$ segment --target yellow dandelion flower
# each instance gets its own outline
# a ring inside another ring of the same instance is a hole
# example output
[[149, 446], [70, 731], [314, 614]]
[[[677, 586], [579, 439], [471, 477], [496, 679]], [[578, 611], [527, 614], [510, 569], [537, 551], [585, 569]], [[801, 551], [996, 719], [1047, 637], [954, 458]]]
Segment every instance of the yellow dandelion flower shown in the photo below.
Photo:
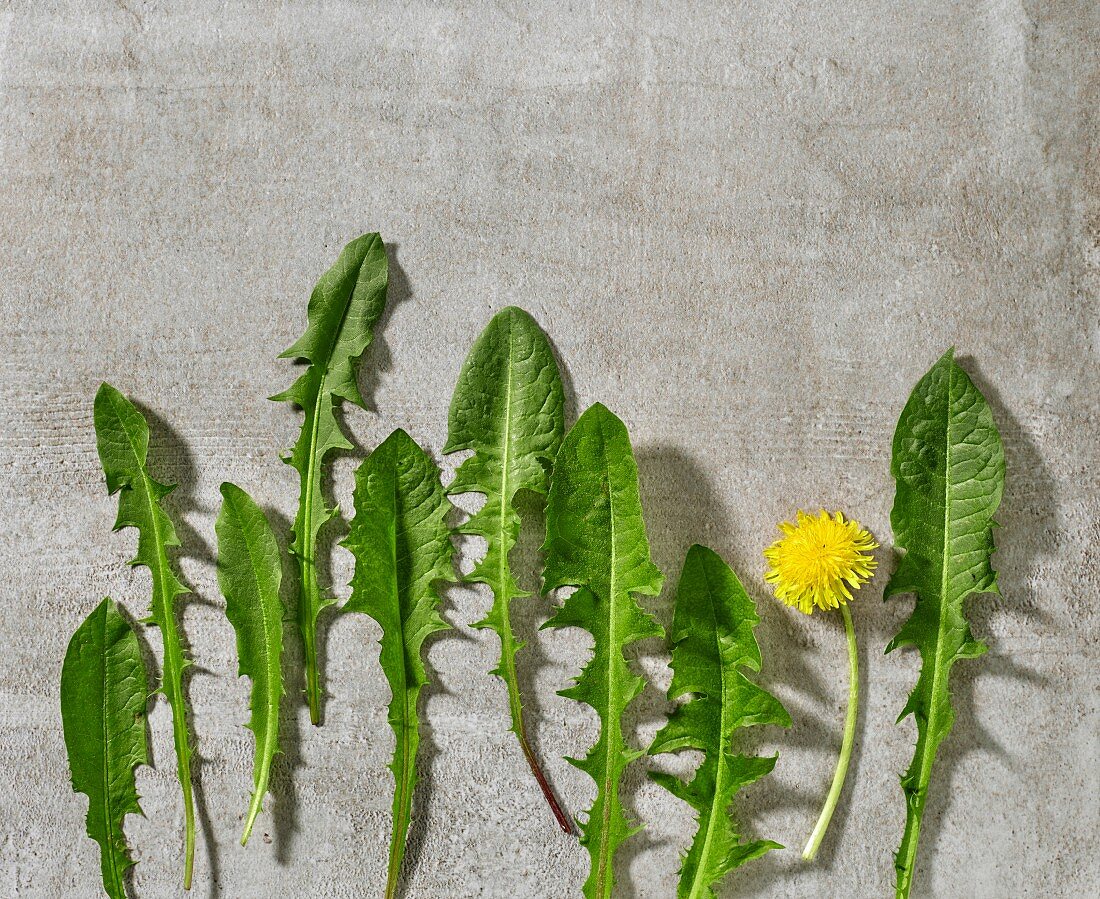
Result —
[[857, 521], [847, 520], [839, 510], [831, 516], [822, 509], [816, 517], [798, 510], [795, 523], [785, 522], [778, 525], [784, 536], [763, 552], [771, 566], [764, 578], [774, 586], [776, 596], [785, 603], [811, 615], [815, 607], [825, 610], [840, 608], [843, 617], [849, 656], [849, 698], [840, 752], [832, 784], [820, 815], [803, 852], [803, 859], [812, 862], [821, 844], [840, 796], [852, 753], [855, 738], [859, 677], [856, 637], [848, 604], [852, 599], [852, 593], [870, 578], [877, 563], [869, 552], [879, 546]]
[[817, 517], [798, 510], [796, 523], [784, 522], [778, 525], [784, 536], [763, 552], [771, 567], [764, 579], [773, 585], [777, 598], [807, 614], [812, 614], [815, 606], [823, 610], [833, 609], [850, 601], [853, 590], [868, 581], [877, 563], [869, 553], [878, 546], [869, 533], [855, 521], [845, 519], [840, 511], [831, 516], [822, 509]]

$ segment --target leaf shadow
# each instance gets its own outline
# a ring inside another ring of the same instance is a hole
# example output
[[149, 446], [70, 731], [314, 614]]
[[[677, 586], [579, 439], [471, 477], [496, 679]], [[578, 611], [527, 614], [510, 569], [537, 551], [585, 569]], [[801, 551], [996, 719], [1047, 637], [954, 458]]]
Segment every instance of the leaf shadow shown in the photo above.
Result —
[[[212, 547], [189, 523], [189, 516], [206, 514], [211, 511], [200, 504], [197, 498], [198, 474], [192, 451], [178, 431], [156, 412], [138, 401], [133, 402], [149, 424], [150, 434], [148, 456], [150, 471], [154, 478], [177, 486], [161, 501], [172, 520], [181, 544], [173, 554], [213, 566], [216, 561]], [[200, 597], [192, 593], [200, 601]]]
[[[546, 708], [539, 689], [539, 675], [551, 665], [539, 627], [550, 617], [550, 601], [541, 591], [542, 556], [540, 551], [545, 531], [545, 509], [546, 497], [529, 490], [520, 490], [515, 497], [515, 506], [520, 515], [521, 525], [518, 539], [510, 554], [510, 564], [515, 582], [532, 594], [511, 604], [511, 615], [514, 633], [525, 645], [517, 657], [517, 675], [524, 712], [524, 722], [528, 742], [555, 799], [570, 822], [575, 826], [575, 817], [566, 806], [560, 791], [556, 788], [540, 747]], [[557, 826], [552, 812], [539, 795], [539, 801], [545, 807], [548, 820]], [[530, 780], [531, 790], [539, 791], [532, 774]], [[506, 690], [502, 681], [498, 684], [501, 693]]]
[[[189, 523], [188, 515], [210, 512], [197, 501], [198, 473], [191, 450], [180, 434], [161, 415], [135, 400], [135, 405], [147, 421], [150, 433], [148, 453], [150, 471], [153, 477], [177, 486], [161, 502], [172, 521], [181, 546], [169, 549], [168, 554], [176, 574], [188, 592], [180, 595], [173, 609], [181, 644], [187, 657], [193, 658], [184, 620], [184, 608], [190, 604], [220, 609], [219, 604], [197, 593], [188, 581], [178, 561], [185, 557], [204, 564], [215, 565], [215, 557], [210, 546]], [[192, 749], [191, 772], [194, 804], [210, 871], [208, 895], [215, 896], [219, 893], [220, 867], [219, 850], [203, 785], [206, 761], [201, 751], [200, 737], [194, 725], [193, 705], [190, 696], [193, 677], [213, 673], [194, 663], [183, 672], [183, 691], [188, 712], [186, 721]]]
[[[749, 675], [763, 688], [775, 693], [776, 676], [781, 673], [783, 686], [794, 688], [810, 702], [819, 706], [828, 698], [825, 681], [794, 647], [808, 638], [768, 595], [763, 583], [750, 575], [758, 566], [748, 565], [733, 523], [707, 476], [692, 458], [676, 447], [642, 446], [636, 452], [642, 498], [653, 562], [667, 575], [662, 595], [645, 605], [667, 632], [671, 626], [675, 589], [688, 548], [696, 542], [713, 548], [732, 566], [756, 605], [762, 623], [755, 629], [763, 660], [762, 673]], [[757, 838], [751, 822], [768, 810], [794, 807], [812, 809], [818, 799], [770, 778], [749, 787], [738, 797], [734, 808], [745, 839]], [[738, 735], [737, 750], [745, 754], [759, 754], [762, 744], [820, 743], [829, 740], [834, 726], [808, 712], [790, 709], [796, 726], [790, 729], [750, 727]], [[650, 682], [624, 715], [624, 732], [652, 734], [664, 721], [672, 706], [654, 683]], [[647, 782], [649, 770], [659, 767], [650, 756], [644, 756], [623, 774], [623, 801], [633, 818], [638, 818], [638, 794]], [[648, 672], [659, 672], [662, 687], [669, 682], [668, 648], [665, 640], [647, 640], [637, 644], [632, 654]], [[641, 832], [623, 845], [616, 863], [621, 876], [632, 870], [646, 853], [663, 842]], [[777, 863], [776, 853], [770, 853], [749, 867], [762, 870], [765, 878]], [[623, 896], [641, 896], [631, 878], [619, 876]], [[745, 884], [740, 873], [737, 879], [739, 889]], [[662, 794], [662, 801], [677, 801]], [[682, 850], [691, 842], [685, 838]]]
[[376, 394], [385, 379], [381, 376], [390, 374], [393, 369], [393, 354], [386, 335], [395, 309], [402, 304], [412, 301], [414, 294], [409, 277], [398, 260], [400, 244], [387, 242], [385, 246], [388, 265], [388, 283], [386, 304], [374, 328], [374, 338], [362, 357], [358, 378], [360, 390], [368, 411], [377, 413]]
[[[993, 559], [1002, 595], [989, 594], [968, 597], [965, 611], [977, 639], [987, 641], [997, 617], [1008, 615], [1022, 618], [1039, 631], [1054, 625], [1053, 617], [1042, 607], [1043, 599], [1035, 589], [1035, 573], [1042, 562], [1057, 555], [1062, 539], [1057, 523], [1058, 487], [1029, 430], [1007, 407], [996, 388], [981, 375], [974, 359], [960, 356], [959, 361], [988, 402], [1003, 440], [1006, 465], [1005, 486], [1001, 505], [995, 517], [1000, 527], [993, 533], [996, 547]], [[952, 669], [950, 689], [955, 718], [952, 730], [940, 748], [922, 822], [925, 850], [918, 853], [915, 880], [929, 884], [944, 819], [954, 803], [954, 784], [964, 761], [969, 755], [986, 753], [1011, 768], [1025, 752], [1020, 746], [1005, 747], [980, 720], [978, 694], [985, 678], [1005, 678], [1041, 690], [1050, 684], [1050, 675], [997, 652], [995, 642], [988, 653], [974, 660], [964, 660]], [[910, 723], [908, 733], [915, 738], [915, 731]]]
[[424, 644], [425, 665], [428, 681], [423, 688], [417, 705], [420, 718], [420, 742], [415, 761], [417, 780], [413, 793], [413, 807], [399, 879], [403, 887], [402, 894], [406, 893], [426, 853], [430, 849], [428, 821], [435, 794], [436, 780], [432, 772], [442, 751], [426, 712], [433, 702], [445, 697], [454, 697], [458, 695], [447, 687], [436, 668], [427, 658], [431, 649], [452, 641], [463, 643], [476, 643], [476, 639], [460, 630], [451, 619], [454, 606], [448, 599], [448, 594], [459, 585], [448, 582], [439, 582], [436, 586], [440, 596], [440, 614], [452, 629], [431, 635]]

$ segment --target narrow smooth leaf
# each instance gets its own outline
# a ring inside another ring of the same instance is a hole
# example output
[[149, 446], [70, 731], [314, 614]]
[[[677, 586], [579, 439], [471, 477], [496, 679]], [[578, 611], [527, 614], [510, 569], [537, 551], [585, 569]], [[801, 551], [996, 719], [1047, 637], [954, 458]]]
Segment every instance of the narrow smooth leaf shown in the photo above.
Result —
[[667, 696], [674, 702], [688, 695], [688, 700], [676, 707], [648, 750], [653, 754], [689, 749], [701, 751], [705, 756], [689, 783], [659, 771], [649, 776], [698, 811], [699, 827], [683, 862], [677, 896], [681, 899], [711, 899], [720, 880], [736, 867], [782, 846], [770, 840], [743, 841], [731, 813], [737, 791], [772, 771], [777, 757], [750, 757], [733, 752], [734, 732], [743, 727], [769, 724], [790, 727], [790, 717], [776, 698], [749, 680], [740, 669], [760, 671], [760, 653], [753, 631], [758, 622], [755, 607], [733, 570], [714, 551], [696, 544], [688, 552], [675, 598], [671, 661], [673, 677]]
[[292, 402], [303, 410], [304, 420], [298, 440], [286, 460], [300, 475], [300, 499], [290, 549], [298, 564], [299, 582], [297, 621], [303, 643], [306, 672], [306, 687], [312, 723], [320, 725], [322, 689], [317, 654], [317, 623], [320, 613], [335, 602], [319, 582], [317, 566], [319, 532], [338, 512], [327, 505], [322, 487], [327, 459], [332, 452], [353, 448], [336, 419], [335, 408], [341, 400], [366, 408], [355, 379], [359, 360], [374, 338], [374, 328], [385, 306], [388, 281], [388, 265], [384, 244], [379, 234], [369, 233], [349, 243], [331, 269], [317, 283], [309, 300], [307, 330], [280, 358], [304, 359], [309, 365], [290, 388], [270, 399]]
[[124, 878], [127, 870], [134, 864], [128, 853], [123, 827], [126, 814], [141, 814], [134, 773], [136, 766], [148, 764], [145, 711], [148, 692], [146, 673], [137, 637], [112, 600], [105, 598], [79, 627], [69, 642], [62, 670], [60, 692], [64, 734], [74, 790], [88, 795], [87, 834], [100, 845], [103, 888], [112, 899], [125, 899]]
[[130, 564], [148, 566], [152, 577], [152, 597], [150, 614], [145, 622], [157, 626], [162, 632], [163, 658], [161, 690], [172, 708], [173, 733], [178, 775], [183, 795], [185, 838], [184, 887], [190, 888], [193, 869], [195, 834], [194, 806], [191, 775], [191, 747], [187, 721], [188, 710], [183, 685], [184, 670], [192, 664], [184, 652], [176, 619], [175, 602], [178, 597], [189, 592], [176, 575], [168, 556], [168, 548], [180, 546], [174, 526], [160, 503], [176, 486], [162, 484], [153, 479], [147, 466], [149, 427], [142, 413], [115, 388], [105, 383], [97, 391], [94, 406], [94, 419], [98, 449], [109, 493], [119, 495], [119, 508], [114, 530], [131, 527], [138, 529], [138, 551]]
[[918, 734], [914, 758], [902, 781], [907, 809], [905, 830], [896, 858], [897, 896], [908, 897], [913, 878], [919, 833], [936, 752], [952, 727], [954, 715], [950, 701], [949, 674], [955, 661], [984, 654], [986, 647], [974, 638], [964, 614], [964, 600], [973, 593], [999, 593], [992, 564], [994, 515], [1001, 501], [1005, 472], [1003, 446], [988, 404], [949, 350], [917, 384], [903, 411], [894, 434], [891, 471], [897, 483], [891, 520], [896, 546], [904, 553], [884, 595], [912, 594], [916, 596], [915, 610], [885, 651], [904, 646], [917, 646], [923, 662], [917, 683], [897, 721], [913, 714]]
[[618, 786], [626, 766], [645, 753], [628, 747], [622, 731], [622, 716], [628, 704], [642, 692], [645, 680], [631, 671], [622, 650], [640, 639], [663, 636], [662, 627], [638, 605], [631, 594], [658, 595], [663, 577], [650, 558], [638, 487], [638, 474], [627, 431], [621, 420], [599, 403], [586, 411], [568, 433], [557, 456], [547, 503], [544, 588], [577, 587], [545, 627], [581, 627], [594, 635], [594, 654], [573, 686], [560, 694], [592, 706], [601, 723], [600, 737], [584, 759], [568, 759], [597, 782], [597, 797], [582, 827], [581, 841], [591, 855], [591, 872], [582, 889], [587, 899], [607, 899], [614, 888], [614, 855], [620, 844], [640, 828], [633, 828], [622, 807]]
[[281, 580], [281, 555], [274, 533], [262, 510], [244, 490], [230, 483], [222, 483], [220, 490], [223, 500], [215, 527], [218, 538], [218, 578], [221, 591], [226, 601], [226, 613], [235, 631], [239, 663], [238, 676], [248, 676], [252, 681], [250, 702], [251, 716], [247, 726], [255, 736], [252, 796], [241, 840], [242, 845], [246, 844], [267, 792], [272, 762], [279, 749], [278, 732], [280, 702], [284, 691], [281, 664], [284, 607], [279, 596]]
[[464, 364], [450, 404], [448, 441], [443, 453], [473, 450], [473, 454], [461, 464], [447, 492], [452, 495], [473, 492], [485, 495], [485, 503], [457, 532], [484, 538], [487, 552], [464, 581], [487, 584], [493, 592], [493, 605], [486, 617], [472, 626], [494, 630], [501, 643], [500, 661], [494, 671], [506, 684], [512, 729], [550, 807], [563, 830], [572, 833], [572, 825], [556, 801], [527, 738], [515, 657], [524, 644], [514, 634], [510, 614], [512, 600], [531, 595], [519, 587], [510, 570], [509, 555], [519, 536], [522, 521], [514, 503], [517, 492], [525, 489], [545, 497], [549, 484], [549, 470], [564, 435], [563, 388], [556, 361], [545, 334], [527, 312], [509, 306], [495, 316], [476, 341]]
[[453, 579], [452, 559], [453, 549], [445, 517], [450, 506], [441, 485], [439, 469], [431, 459], [403, 430], [397, 430], [369, 455], [356, 472], [355, 512], [348, 535], [342, 544], [355, 556], [352, 595], [341, 611], [366, 613], [381, 626], [380, 663], [392, 693], [387, 717], [396, 737], [394, 759], [390, 766], [395, 778], [392, 830], [386, 891], [387, 899], [396, 895], [412, 808], [412, 798], [416, 780], [415, 760], [419, 742], [418, 696], [427, 679], [422, 653], [424, 641], [432, 634], [448, 628], [438, 613], [439, 599], [434, 583]]

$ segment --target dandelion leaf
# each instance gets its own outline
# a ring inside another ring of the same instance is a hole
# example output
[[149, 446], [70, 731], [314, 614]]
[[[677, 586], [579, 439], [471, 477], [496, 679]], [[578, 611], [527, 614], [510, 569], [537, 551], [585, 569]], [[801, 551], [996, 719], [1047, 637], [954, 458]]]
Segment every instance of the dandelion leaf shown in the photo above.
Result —
[[337, 515], [336, 507], [328, 507], [322, 488], [327, 458], [335, 451], [353, 448], [336, 418], [336, 407], [343, 400], [363, 408], [364, 402], [357, 385], [356, 375], [359, 359], [373, 340], [374, 328], [385, 307], [388, 279], [388, 265], [384, 244], [378, 233], [368, 233], [349, 243], [314, 288], [308, 306], [306, 332], [280, 357], [305, 360], [308, 365], [290, 388], [270, 399], [291, 402], [301, 408], [305, 416], [299, 438], [286, 460], [300, 475], [300, 496], [290, 549], [297, 563], [299, 578], [297, 622], [302, 639], [306, 676], [306, 691], [313, 723], [320, 724], [322, 690], [317, 654], [317, 620], [322, 611], [335, 601], [320, 583], [317, 570], [318, 540], [322, 527]]
[[445, 517], [450, 506], [442, 488], [438, 466], [404, 431], [398, 429], [370, 454], [357, 470], [354, 500], [355, 515], [343, 544], [355, 557], [351, 596], [342, 611], [368, 614], [381, 626], [380, 663], [392, 693], [387, 717], [396, 737], [395, 753], [390, 768], [396, 777], [386, 899], [396, 894], [412, 810], [413, 791], [417, 780], [415, 763], [419, 740], [418, 697], [427, 677], [421, 650], [427, 637], [448, 627], [439, 615], [436, 582], [453, 579], [452, 547]]
[[974, 638], [964, 614], [964, 600], [972, 594], [999, 592], [992, 564], [994, 515], [1000, 503], [1004, 485], [1005, 465], [1001, 439], [985, 398], [948, 351], [916, 385], [901, 415], [894, 435], [891, 468], [897, 486], [891, 521], [896, 545], [903, 553], [885, 595], [914, 594], [917, 599], [911, 616], [886, 649], [912, 645], [919, 650], [922, 664], [917, 683], [897, 720], [913, 715], [918, 733], [913, 762], [901, 780], [907, 808], [904, 834], [896, 858], [897, 896], [908, 896], [914, 873], [918, 837], [936, 751], [951, 729], [954, 716], [950, 699], [949, 674], [956, 660], [980, 656], [987, 648]]
[[679, 899], [711, 899], [720, 880], [737, 867], [781, 846], [770, 840], [743, 841], [732, 815], [732, 803], [739, 790], [772, 771], [777, 757], [754, 757], [735, 753], [733, 743], [736, 730], [754, 725], [790, 726], [790, 717], [777, 699], [747, 678], [741, 669], [760, 671], [760, 652], [753, 633], [758, 620], [755, 607], [733, 570], [712, 550], [695, 544], [688, 552], [675, 598], [671, 662], [673, 677], [668, 695], [672, 702], [689, 697], [674, 710], [648, 750], [652, 754], [688, 749], [702, 751], [704, 759], [689, 782], [659, 771], [649, 776], [698, 811], [698, 829], [682, 864], [678, 892]]
[[566, 436], [556, 459], [546, 511], [544, 588], [577, 587], [545, 627], [582, 627], [594, 636], [594, 653], [573, 686], [560, 694], [590, 705], [600, 717], [600, 736], [585, 758], [568, 760], [597, 781], [597, 797], [581, 827], [581, 842], [589, 851], [592, 868], [583, 888], [586, 899], [607, 899], [614, 886], [614, 855], [619, 846], [637, 830], [627, 818], [620, 799], [619, 784], [625, 767], [644, 753], [628, 746], [622, 731], [622, 716], [628, 704], [643, 691], [645, 681], [632, 671], [622, 651], [635, 641], [663, 635], [663, 629], [637, 603], [632, 594], [658, 595], [663, 576], [652, 562], [641, 509], [637, 469], [625, 425], [605, 407], [597, 403], [584, 413]]

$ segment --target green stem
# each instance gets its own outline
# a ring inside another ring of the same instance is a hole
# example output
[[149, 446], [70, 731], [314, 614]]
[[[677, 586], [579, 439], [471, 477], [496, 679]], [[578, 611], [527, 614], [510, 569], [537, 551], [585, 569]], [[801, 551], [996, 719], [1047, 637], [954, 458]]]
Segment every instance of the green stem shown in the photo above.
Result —
[[[906, 829], [904, 834], [902, 847], [899, 851], [895, 866], [897, 873], [896, 899], [908, 899], [911, 890], [921, 821], [920, 812], [914, 813], [911, 806], [907, 813]], [[923, 811], [923, 797], [920, 807]]]
[[415, 713], [418, 690], [412, 691], [405, 689], [404, 720], [396, 732], [395, 761], [393, 768], [395, 779], [395, 795], [393, 807], [393, 822], [387, 872], [387, 881], [384, 895], [386, 899], [397, 899], [400, 875], [411, 816], [411, 802], [415, 776], [415, 759], [419, 742], [419, 736], [415, 724], [410, 723]]
[[803, 859], [810, 861], [815, 858], [830, 822], [841, 793], [851, 757], [855, 734], [858, 707], [859, 681], [857, 645], [851, 615], [847, 604], [840, 604], [844, 621], [849, 655], [849, 698], [842, 744], [832, 785], [816, 825], [803, 852]]
[[304, 562], [301, 567], [303, 596], [301, 600], [304, 613], [299, 616], [303, 645], [306, 679], [306, 689], [311, 723], [315, 726], [321, 726], [321, 688], [317, 655], [316, 638], [317, 619], [312, 611], [316, 606], [316, 597], [319, 591], [314, 567], [311, 559], [308, 565]]

